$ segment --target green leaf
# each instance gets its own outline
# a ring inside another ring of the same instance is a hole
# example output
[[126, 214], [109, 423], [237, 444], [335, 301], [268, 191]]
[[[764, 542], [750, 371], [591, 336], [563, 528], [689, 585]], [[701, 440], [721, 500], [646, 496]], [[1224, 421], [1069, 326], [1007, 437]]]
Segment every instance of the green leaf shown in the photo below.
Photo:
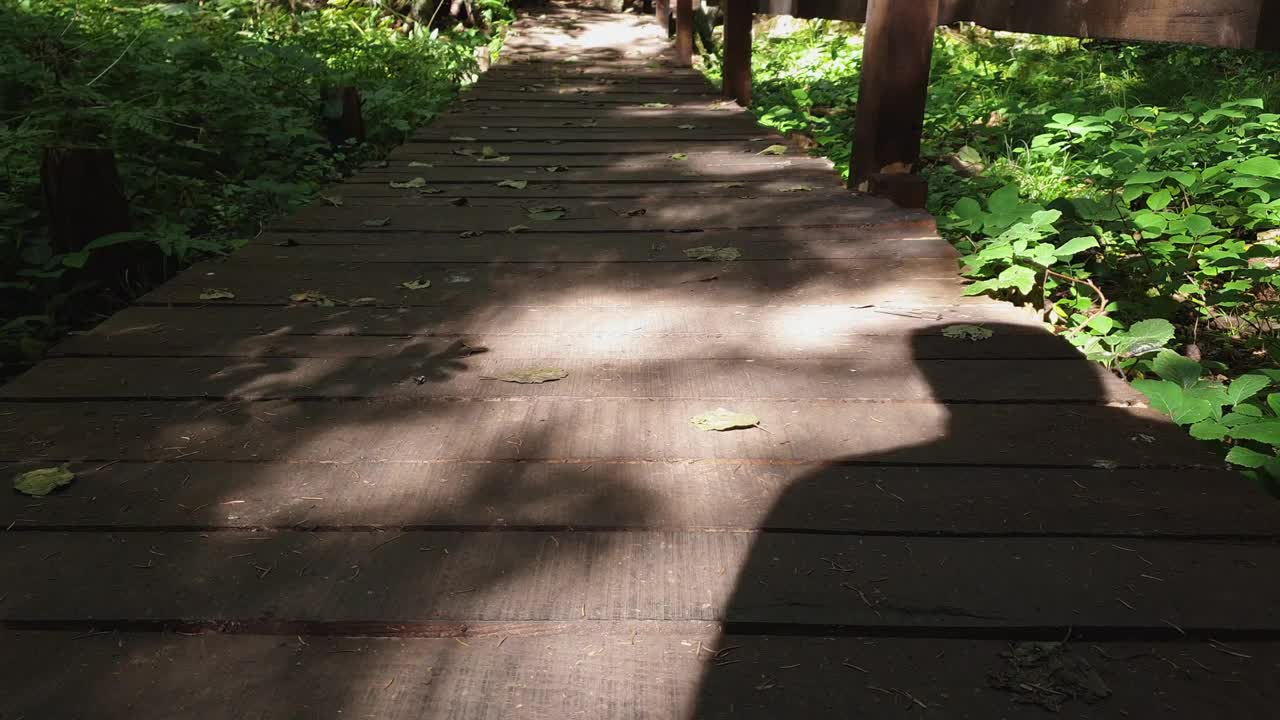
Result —
[[1085, 236], [1072, 239], [1053, 250], [1055, 255], [1062, 258], [1068, 258], [1086, 250], [1099, 246], [1096, 238]]
[[13, 486], [16, 491], [31, 496], [46, 496], [56, 490], [70, 485], [76, 475], [64, 467], [56, 467], [52, 468], [43, 468], [25, 472], [14, 477]]
[[516, 189], [525, 189], [528, 184], [528, 180], [520, 180], [504, 179], [495, 184], [500, 187], [506, 187]]
[[700, 246], [684, 250], [684, 254], [692, 260], [706, 261], [729, 262], [739, 258], [741, 254], [738, 248], [729, 246], [718, 248], [710, 246]]
[[780, 156], [786, 154], [788, 146], [780, 144], [775, 144], [769, 146], [762, 150], [756, 154], [763, 155]]
[[1153, 408], [1168, 415], [1179, 425], [1189, 425], [1208, 419], [1212, 414], [1212, 406], [1208, 401], [1186, 398], [1183, 388], [1169, 381], [1137, 380], [1132, 383], [1135, 388], [1149, 399]]
[[691, 418], [692, 425], [704, 431], [716, 431], [720, 432], [739, 429], [758, 427], [760, 422], [759, 418], [751, 414], [735, 412], [724, 408], [717, 409]]
[[1259, 468], [1276, 458], [1263, 454], [1243, 446], [1236, 446], [1231, 448], [1226, 457], [1228, 462], [1245, 467], [1255, 469]]
[[975, 325], [961, 324], [950, 326], [944, 329], [942, 334], [947, 338], [972, 341], [983, 341], [993, 337], [993, 331], [987, 328]]
[[987, 201], [987, 205], [990, 212], [1000, 214], [1006, 214], [1016, 212], [1020, 206], [1019, 191], [1017, 184], [1009, 184], [996, 191], [989, 196]]
[[1271, 380], [1266, 376], [1250, 374], [1235, 378], [1230, 384], [1227, 391], [1228, 402], [1232, 405], [1237, 405], [1250, 398], [1271, 385]]
[[1146, 201], [1147, 207], [1154, 211], [1158, 211], [1163, 210], [1168, 207], [1172, 200], [1172, 194], [1167, 190], [1161, 190], [1151, 194]]
[[1266, 156], [1256, 156], [1238, 164], [1235, 169], [1237, 173], [1271, 178], [1276, 179], [1280, 179], [1280, 160]]
[[496, 376], [491, 378], [505, 382], [523, 384], [538, 384], [560, 380], [568, 376], [568, 372], [561, 368], [540, 366], [522, 369]]
[[224, 289], [212, 288], [202, 291], [198, 298], [205, 301], [234, 299], [236, 297], [234, 293]]
[[1230, 434], [1232, 438], [1258, 441], [1273, 446], [1280, 447], [1280, 420], [1272, 419], [1239, 426], [1233, 427]]
[[1217, 421], [1210, 419], [1206, 419], [1191, 426], [1189, 430], [1190, 434], [1194, 437], [1201, 440], [1221, 440], [1227, 436], [1229, 429]]
[[1267, 396], [1267, 401], [1268, 405], [1274, 413], [1280, 416], [1280, 393], [1273, 393]]
[[1015, 287], [1024, 295], [1029, 295], [1033, 289], [1036, 283], [1036, 273], [1032, 269], [1021, 266], [1012, 266], [1007, 268], [999, 275], [998, 280], [1007, 286], [1011, 286]]
[[1116, 335], [1113, 340], [1116, 353], [1121, 355], [1135, 356], [1153, 352], [1165, 346], [1176, 335], [1173, 325], [1167, 320], [1157, 318], [1141, 321], [1132, 325], [1128, 330]]
[[688, 157], [687, 153], [674, 153], [669, 156], [672, 160], [682, 161], [687, 159]]
[[400, 286], [409, 290], [417, 290], [426, 289], [431, 287], [431, 281], [420, 278], [415, 278], [415, 279], [401, 283]]
[[1171, 350], [1166, 349], [1160, 351], [1153, 360], [1153, 370], [1163, 379], [1177, 383], [1185, 390], [1195, 386], [1204, 371], [1200, 364]]

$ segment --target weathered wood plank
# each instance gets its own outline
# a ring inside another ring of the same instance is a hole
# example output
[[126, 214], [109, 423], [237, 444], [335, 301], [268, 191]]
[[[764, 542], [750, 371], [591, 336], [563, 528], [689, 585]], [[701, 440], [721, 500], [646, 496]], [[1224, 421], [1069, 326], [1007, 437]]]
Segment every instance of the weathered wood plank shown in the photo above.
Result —
[[[9, 651], [0, 656], [0, 672], [25, 681], [6, 684], [0, 702], [17, 717], [92, 717], [107, 720], [156, 720], [178, 716], [195, 720], [324, 716], [341, 708], [343, 717], [471, 719], [601, 717], [652, 720], [884, 717], [911, 714], [919, 702], [956, 720], [1042, 720], [1047, 711], [992, 688], [987, 675], [1004, 667], [1008, 644], [999, 640], [852, 638], [797, 638], [722, 634], [709, 623], [621, 624], [582, 621], [566, 624], [477, 626], [461, 642], [455, 638], [336, 638], [320, 636], [220, 635], [189, 636], [145, 633], [4, 632], [0, 640]], [[1095, 704], [1069, 700], [1064, 712], [1101, 717], [1141, 717], [1158, 705], [1160, 717], [1183, 720], [1222, 716], [1246, 720], [1269, 720], [1277, 701], [1274, 671], [1280, 652], [1275, 643], [1233, 642], [1228, 648], [1246, 657], [1231, 656], [1208, 643], [1171, 642], [1154, 650], [1149, 643], [1081, 642], [1071, 647], [1104, 677], [1112, 696]]]
[[[226, 289], [235, 295], [216, 304], [251, 304], [290, 305], [292, 294], [315, 290], [336, 302], [407, 307], [448, 306], [473, 309], [493, 304], [572, 306], [692, 306], [715, 307], [751, 305], [810, 304], [890, 305], [989, 304], [988, 298], [959, 297], [960, 282], [947, 259], [888, 259], [710, 263], [705, 262], [482, 264], [430, 265], [416, 268], [380, 263], [321, 264], [201, 263], [141, 298], [141, 304], [208, 304], [199, 297], [210, 288]], [[415, 280], [431, 281], [430, 289], [407, 289], [403, 283]], [[892, 283], [879, 281], [903, 270]]]
[[[585, 232], [602, 233], [650, 231], [702, 231], [714, 229], [757, 229], [761, 228], [867, 226], [879, 221], [923, 223], [925, 216], [887, 213], [885, 203], [856, 196], [835, 196], [813, 201], [800, 192], [783, 195], [763, 204], [752, 199], [726, 200], [708, 207], [691, 198], [681, 202], [666, 202], [655, 199], [652, 203], [589, 199], [536, 204], [517, 198], [468, 199], [423, 197], [420, 205], [413, 206], [337, 207], [327, 204], [311, 206], [271, 225], [273, 231], [294, 231], [305, 230], [359, 232], [395, 231], [474, 232], [517, 234], [528, 231], [563, 233]], [[506, 232], [513, 227], [521, 228], [513, 233]]]
[[[500, 345], [483, 352], [439, 342], [403, 345], [398, 351], [374, 357], [316, 358], [55, 358], [44, 362], [0, 388], [0, 399], [221, 399], [254, 400], [304, 398], [463, 398], [492, 400], [510, 398], [652, 398], [733, 401], [812, 399], [930, 402], [1096, 402], [1146, 404], [1142, 397], [1108, 371], [1083, 359], [917, 359], [864, 347], [861, 355], [825, 354], [822, 360], [795, 356], [820, 354], [812, 347], [783, 358], [759, 357], [752, 347], [729, 344], [730, 358], [704, 359], [697, 355], [665, 359], [647, 358], [644, 350], [618, 358], [581, 357], [544, 345], [542, 354], [502, 353]], [[569, 373], [566, 379], [542, 384], [515, 384], [493, 380], [526, 367], [557, 367]]]
[[127, 618], [160, 620], [271, 621], [386, 624], [415, 623], [617, 621], [709, 621], [909, 628], [1134, 628], [1170, 630], [1169, 623], [1202, 636], [1218, 630], [1276, 631], [1280, 586], [1272, 570], [1280, 560], [1280, 544], [1250, 542], [1200, 542], [1165, 539], [989, 538], [867, 537], [782, 533], [554, 530], [491, 532], [411, 531], [399, 540], [382, 532], [130, 532], [107, 542], [89, 532], [25, 532], [0, 534], [0, 568], [6, 577], [24, 578], [21, 590], [0, 598], [0, 619], [7, 621], [59, 621]]
[[[826, 400], [717, 402], [672, 400], [530, 398], [510, 401], [388, 400], [297, 402], [128, 401], [0, 402], [0, 417], [23, 419], [0, 427], [0, 460], [87, 461], [200, 459], [206, 461], [314, 461], [478, 460], [507, 463], [541, 459], [612, 460], [734, 459], [762, 463], [829, 462], [926, 465], [944, 464], [1062, 467], [1222, 467], [1221, 459], [1212, 449], [1188, 442], [1185, 432], [1153, 410], [1077, 404], [994, 404], [872, 403]], [[764, 429], [718, 433], [697, 430], [689, 419], [725, 404], [759, 418]]]
[[[167, 463], [74, 463], [75, 487], [56, 497], [40, 501], [13, 493], [0, 493], [0, 524], [15, 530], [67, 527], [98, 528], [429, 528], [728, 529], [920, 535], [1031, 535], [1276, 537], [1280, 532], [1280, 508], [1250, 483], [1215, 470], [1172, 473], [1166, 471], [1032, 468], [903, 468], [808, 464], [761, 466], [732, 462], [565, 463], [531, 462], [508, 465], [499, 475], [485, 462], [311, 463], [225, 463], [180, 461]], [[8, 477], [38, 465], [0, 465], [0, 475]]]
[[[647, 357], [677, 357], [698, 346], [709, 357], [721, 343], [749, 346], [764, 354], [790, 343], [801, 350], [846, 349], [880, 345], [886, 357], [903, 353], [904, 336], [911, 335], [912, 353], [918, 357], [1012, 357], [1038, 349], [1043, 357], [1073, 357], [1075, 352], [1065, 342], [1044, 333], [1033, 314], [1007, 305], [991, 303], [964, 306], [859, 308], [820, 305], [738, 307], [724, 314], [693, 307], [554, 307], [489, 305], [464, 314], [448, 308], [284, 307], [207, 306], [196, 308], [136, 305], [112, 316], [90, 332], [68, 337], [55, 348], [54, 354], [155, 355], [211, 354], [352, 357], [367, 353], [381, 354], [434, 337], [447, 344], [465, 338], [478, 346], [526, 348], [554, 344], [593, 356], [635, 350], [630, 344], [647, 343]], [[986, 342], [959, 344], [940, 335], [944, 327], [956, 323], [988, 325], [996, 334]]]

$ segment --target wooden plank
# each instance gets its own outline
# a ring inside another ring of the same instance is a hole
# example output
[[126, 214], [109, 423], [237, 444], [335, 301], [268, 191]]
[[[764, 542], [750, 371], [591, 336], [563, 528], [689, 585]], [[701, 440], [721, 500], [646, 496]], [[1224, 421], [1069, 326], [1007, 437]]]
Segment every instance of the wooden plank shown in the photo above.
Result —
[[[337, 303], [403, 307], [446, 306], [471, 309], [494, 304], [639, 307], [650, 306], [721, 307], [751, 305], [804, 304], [896, 305], [987, 304], [987, 298], [960, 296], [961, 284], [948, 259], [912, 259], [904, 260], [844, 260], [712, 263], [692, 262], [666, 263], [473, 264], [433, 265], [415, 268], [381, 263], [318, 264], [208, 263], [197, 265], [141, 298], [140, 304], [209, 304], [199, 296], [211, 288], [228, 290], [235, 296], [216, 304], [289, 305], [293, 294], [316, 291]], [[414, 291], [403, 284], [413, 280], [431, 281], [432, 287]], [[892, 283], [877, 280], [904, 271]]]
[[[705, 246], [721, 247], [714, 238], [731, 235], [783, 235], [776, 231], [712, 231], [686, 234], [634, 233], [631, 238], [617, 238], [610, 246], [586, 233], [545, 236], [535, 248], [505, 233], [462, 238], [454, 245], [445, 244], [445, 235], [413, 232], [385, 232], [376, 234], [275, 232], [265, 233], [234, 254], [237, 261], [360, 262], [409, 263], [438, 262], [622, 262], [687, 260], [686, 251]], [[746, 260], [893, 258], [947, 258], [956, 255], [951, 246], [935, 237], [891, 238], [902, 226], [873, 226], [865, 228], [837, 228], [834, 233], [847, 236], [838, 240], [801, 230], [808, 239], [759, 239], [747, 247], [729, 242], [724, 243], [739, 248]]]
[[[833, 178], [830, 169], [808, 163], [798, 166], [788, 159], [778, 163], [759, 162], [731, 165], [715, 162], [715, 155], [706, 158], [692, 157], [693, 167], [686, 161], [678, 164], [674, 161], [649, 162], [619, 161], [613, 166], [598, 164], [599, 160], [583, 157], [573, 164], [565, 165], [563, 157], [557, 156], [552, 165], [545, 166], [502, 163], [476, 163], [448, 166], [410, 168], [407, 163], [389, 168], [367, 168], [348, 179], [348, 183], [380, 184], [385, 186], [392, 181], [404, 181], [419, 177], [428, 180], [431, 186], [455, 183], [494, 183], [508, 179], [524, 179], [532, 182], [551, 181], [564, 185], [575, 184], [699, 183], [746, 183], [784, 180], [790, 184], [805, 184], [821, 187], [830, 184]], [[548, 172], [544, 168], [557, 165], [567, 169]], [[749, 192], [741, 193], [726, 199], [740, 199]]]
[[[683, 128], [676, 124], [665, 126], [648, 123], [641, 127], [629, 127], [612, 124], [602, 125], [591, 119], [585, 121], [567, 120], [525, 127], [513, 126], [498, 127], [471, 123], [465, 131], [459, 130], [459, 125], [434, 125], [416, 132], [411, 138], [416, 142], [430, 141], [458, 143], [449, 138], [474, 137], [479, 143], [542, 142], [550, 140], [580, 143], [652, 142], [657, 141], [666, 142], [668, 147], [671, 142], [744, 141], [759, 137], [775, 138], [775, 142], [783, 142], [782, 136], [760, 127], [724, 128], [717, 123]], [[583, 126], [581, 122], [594, 122], [589, 126]]]
[[[705, 359], [695, 355], [668, 359], [651, 358], [638, 343], [628, 343], [639, 352], [621, 357], [580, 357], [545, 344], [539, 353], [502, 354], [499, 346], [477, 354], [474, 347], [437, 343], [410, 343], [379, 357], [313, 358], [54, 358], [40, 364], [0, 388], [0, 398], [8, 400], [61, 399], [265, 399], [458, 398], [493, 400], [509, 398], [650, 398], [736, 401], [811, 399], [928, 402], [1101, 402], [1138, 405], [1146, 402], [1121, 379], [1081, 357], [1066, 359], [917, 359], [904, 370], [903, 352], [879, 354], [865, 346], [858, 355], [795, 347], [790, 357], [759, 357], [752, 347], [727, 342], [730, 357]], [[541, 384], [513, 384], [492, 379], [533, 366], [561, 368], [569, 374], [564, 380]]]
[[902, 178], [914, 174], [919, 160], [935, 28], [937, 24], [938, 4], [936, 0], [914, 0], [905, 3], [886, 0], [869, 0], [852, 159], [849, 183], [851, 188], [881, 194], [903, 207], [924, 207], [927, 194], [927, 183], [921, 178]]
[[[792, 194], [800, 183], [777, 180], [744, 181], [732, 188], [726, 188], [727, 182], [662, 182], [610, 183], [556, 182], [522, 173], [513, 179], [525, 180], [528, 184], [518, 189], [487, 182], [432, 183], [433, 194], [447, 197], [524, 199], [655, 198], [655, 202], [669, 202], [689, 197], [723, 197], [727, 190], [736, 190], [742, 194], [758, 197], [765, 195]], [[364, 182], [348, 182], [326, 188], [322, 195], [341, 198], [345, 205], [418, 205], [422, 203], [423, 193], [407, 193], [402, 189], [391, 188], [387, 183], [370, 181]], [[846, 198], [850, 191], [829, 181], [806, 192], [809, 198]], [[316, 204], [329, 202], [319, 198]]]
[[634, 358], [668, 361], [690, 358], [713, 359], [811, 359], [822, 357], [905, 364], [920, 360], [973, 359], [1080, 360], [1079, 352], [1059, 338], [1024, 327], [1000, 327], [1001, 333], [981, 343], [957, 342], [938, 333], [910, 337], [858, 332], [858, 328], [840, 328], [828, 335], [809, 329], [752, 332], [729, 327], [729, 332], [709, 335], [686, 332], [650, 332], [632, 327], [623, 332], [512, 334], [495, 331], [491, 335], [480, 332], [461, 338], [455, 335], [437, 338], [366, 335], [322, 335], [290, 334], [287, 326], [274, 333], [236, 334], [215, 325], [228, 317], [222, 308], [173, 308], [168, 321], [146, 331], [117, 334], [98, 332], [77, 336], [58, 345], [54, 357], [92, 357], [323, 358], [340, 359], [449, 355], [449, 348], [460, 342], [499, 357], [549, 358], [556, 355], [595, 360]]
[[[525, 141], [519, 138], [517, 133], [506, 133], [507, 137], [487, 145], [497, 152], [515, 159], [523, 155], [545, 156], [552, 153], [562, 157], [561, 163], [571, 163], [583, 156], [669, 155], [676, 152], [732, 156], [718, 160], [756, 158], [761, 151], [772, 145], [786, 143], [781, 137], [764, 133], [745, 139], [735, 138], [715, 139], [678, 138], [671, 140], [646, 141], [642, 140], [591, 141], [557, 140]], [[400, 146], [387, 155], [391, 161], [419, 158], [429, 162], [457, 162], [458, 155], [454, 150], [470, 150], [479, 158], [483, 147], [479, 142], [459, 142], [446, 140], [411, 142]], [[477, 162], [473, 157], [461, 159]]]
[[[925, 216], [887, 212], [885, 201], [851, 195], [813, 200], [801, 191], [773, 198], [765, 204], [753, 198], [728, 199], [705, 207], [696, 199], [656, 201], [642, 205], [626, 200], [573, 200], [537, 205], [516, 198], [476, 200], [424, 196], [417, 206], [337, 207], [326, 204], [308, 208], [272, 224], [273, 231], [313, 230], [337, 232], [424, 231], [456, 234], [463, 231], [506, 232], [510, 227], [521, 226], [517, 232], [600, 233], [655, 231], [703, 231], [715, 229], [760, 229], [786, 227], [857, 227], [870, 225], [881, 219], [891, 222], [910, 220], [919, 225]], [[556, 217], [537, 218], [538, 207], [555, 209]], [[377, 227], [364, 224], [372, 220], [383, 220]]]
[[[832, 167], [829, 160], [806, 156], [794, 150], [784, 158], [745, 153], [699, 152], [697, 148], [688, 148], [673, 144], [658, 152], [634, 153], [614, 158], [596, 153], [578, 154], [560, 153], [557, 146], [548, 144], [545, 154], [512, 154], [507, 161], [487, 161], [449, 152], [415, 155], [391, 153], [392, 160], [411, 161], [415, 159], [429, 162], [438, 168], [459, 167], [539, 168], [556, 165], [572, 167], [606, 167], [614, 169], [615, 180], [624, 180], [627, 172], [667, 169], [688, 172], [737, 169], [746, 171], [815, 170], [829, 173]], [[673, 154], [680, 153], [687, 149], [692, 149], [684, 159], [672, 158]]]
[[473, 103], [515, 101], [536, 105], [561, 104], [571, 104], [589, 107], [605, 108], [637, 106], [655, 102], [661, 102], [675, 107], [702, 106], [717, 101], [718, 97], [711, 92], [709, 87], [696, 89], [676, 87], [670, 88], [663, 92], [648, 91], [630, 92], [595, 93], [588, 95], [574, 91], [558, 92], [548, 88], [533, 92], [516, 90], [492, 89], [479, 86], [467, 93], [465, 97]]
[[752, 17], [753, 13], [750, 0], [727, 0], [724, 4], [725, 15], [724, 36], [724, 66], [722, 74], [722, 93], [744, 107], [751, 105], [752, 95], [752, 76], [751, 65], [752, 43]]
[[[994, 404], [872, 403], [823, 400], [718, 402], [671, 400], [534, 398], [508, 401], [388, 400], [325, 402], [74, 401], [70, 402], [0, 402], [0, 417], [23, 419], [0, 427], [0, 460], [68, 461], [159, 460], [337, 462], [419, 460], [490, 460], [501, 464], [541, 459], [626, 460], [728, 459], [765, 464], [839, 461], [858, 464], [981, 465], [1056, 467], [1222, 467], [1221, 457], [1209, 447], [1189, 442], [1184, 431], [1153, 410], [1078, 404]], [[689, 419], [725, 404], [760, 418], [764, 430], [715, 433], [696, 430]], [[1053, 437], [1052, 449], [1042, 442]]]
[[990, 538], [868, 537], [787, 533], [568, 530], [491, 532], [414, 531], [397, 541], [385, 532], [129, 532], [107, 542], [90, 532], [25, 532], [0, 534], [0, 568], [6, 577], [23, 578], [22, 589], [0, 599], [0, 618], [6, 621], [84, 621], [113, 619], [320, 622], [342, 624], [613, 621], [718, 621], [765, 624], [909, 628], [1084, 628], [1153, 629], [1174, 637], [1170, 624], [1201, 637], [1219, 632], [1280, 630], [1280, 586], [1271, 570], [1280, 562], [1280, 545], [1263, 542], [1069, 538]]
[[[17, 717], [92, 717], [107, 720], [155, 720], [177, 716], [195, 720], [324, 716], [341, 707], [343, 717], [475, 719], [598, 717], [650, 720], [890, 717], [917, 711], [916, 701], [951, 718], [1041, 720], [1047, 711], [992, 688], [987, 675], [1005, 666], [1008, 644], [999, 640], [779, 637], [723, 634], [709, 623], [631, 624], [576, 622], [563, 624], [474, 627], [465, 637], [351, 638], [238, 634], [189, 636], [156, 633], [4, 632], [0, 671], [25, 681], [5, 685], [0, 702]], [[1158, 706], [1160, 717], [1189, 720], [1213, 717], [1268, 720], [1277, 702], [1274, 668], [1280, 657], [1276, 643], [1234, 642], [1227, 647], [1245, 657], [1232, 656], [1208, 643], [1079, 642], [1071, 650], [1104, 678], [1111, 696], [1095, 704], [1068, 699], [1063, 714], [1105, 717], [1141, 717]]]
[[[224, 463], [179, 461], [166, 463], [73, 463], [77, 476], [72, 490], [41, 501], [14, 493], [0, 493], [0, 520], [7, 529], [109, 528], [444, 529], [486, 528], [669, 529], [732, 529], [938, 536], [1053, 535], [1274, 538], [1280, 531], [1280, 509], [1253, 484], [1221, 472], [1030, 468], [907, 468], [805, 464], [762, 466], [729, 462], [530, 462], [508, 465], [499, 475], [485, 462]], [[39, 466], [35, 463], [0, 466], [4, 478]]]
[[[739, 307], [728, 313], [709, 313], [697, 307], [553, 307], [488, 305], [463, 315], [449, 308], [291, 307], [251, 307], [224, 305], [197, 307], [134, 306], [113, 315], [90, 332], [66, 337], [53, 354], [132, 355], [244, 355], [330, 357], [356, 357], [393, 351], [396, 342], [413, 343], [432, 336], [450, 343], [463, 337], [486, 347], [511, 347], [513, 342], [559, 343], [578, 352], [603, 353], [647, 341], [650, 355], [667, 351], [674, 357], [690, 348], [725, 342], [759, 347], [761, 354], [785, 340], [801, 348], [861, 347], [871, 344], [858, 338], [880, 338], [886, 355], [900, 353], [902, 338], [910, 333], [915, 357], [956, 357], [960, 351], [971, 357], [1016, 357], [1018, 353], [1040, 351], [1042, 357], [1073, 357], [1075, 352], [1065, 341], [1045, 334], [1032, 313], [1000, 303], [959, 306], [859, 308], [823, 305]], [[984, 324], [994, 331], [992, 339], [958, 346], [940, 333], [948, 324]], [[329, 342], [337, 338], [349, 338], [345, 343]]]
[[598, 108], [589, 108], [572, 105], [562, 105], [552, 108], [539, 108], [512, 102], [473, 104], [464, 112], [445, 113], [430, 127], [475, 127], [479, 126], [506, 127], [510, 126], [527, 127], [547, 126], [558, 127], [565, 121], [581, 122], [590, 119], [596, 120], [598, 128], [617, 127], [664, 126], [699, 122], [727, 130], [745, 129], [760, 132], [769, 132], [759, 126], [748, 112], [730, 101], [723, 101], [700, 107], [658, 108], [634, 107], [605, 112]]

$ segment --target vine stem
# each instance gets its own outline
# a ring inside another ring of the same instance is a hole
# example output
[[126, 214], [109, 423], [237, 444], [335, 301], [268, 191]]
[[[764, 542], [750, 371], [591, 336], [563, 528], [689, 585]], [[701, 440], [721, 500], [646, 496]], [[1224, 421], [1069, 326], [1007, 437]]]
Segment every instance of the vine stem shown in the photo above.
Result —
[[1086, 326], [1099, 316], [1106, 315], [1109, 302], [1106, 296], [1100, 288], [1094, 283], [1086, 279], [1077, 278], [1045, 268], [1046, 275], [1050, 275], [1070, 282], [1087, 286], [1097, 296], [1099, 303], [1099, 309], [1088, 317], [1088, 318], [1081, 326]]

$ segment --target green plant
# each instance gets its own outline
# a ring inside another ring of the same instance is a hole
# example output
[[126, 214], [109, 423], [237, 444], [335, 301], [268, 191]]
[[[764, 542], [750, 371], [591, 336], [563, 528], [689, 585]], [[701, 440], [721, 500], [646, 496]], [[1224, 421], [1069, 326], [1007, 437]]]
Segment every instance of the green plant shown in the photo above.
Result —
[[[409, 3], [339, 0], [292, 13], [287, 4], [252, 0], [206, 0], [200, 3], [156, 3], [139, 0], [0, 0], [0, 199], [0, 325], [0, 362], [37, 358], [60, 327], [94, 319], [196, 259], [233, 250], [270, 218], [310, 202], [324, 185], [402, 141], [452, 99], [458, 87], [475, 76], [474, 48], [501, 40], [476, 28], [435, 27], [409, 16]], [[39, 185], [39, 163], [44, 146], [69, 144], [108, 147], [114, 152], [132, 210], [134, 231], [103, 237], [70, 252], [59, 252], [49, 245]], [[321, 87], [351, 85], [361, 90], [368, 142], [331, 147], [324, 132]], [[479, 6], [493, 25], [511, 16], [500, 0], [488, 0]]]

